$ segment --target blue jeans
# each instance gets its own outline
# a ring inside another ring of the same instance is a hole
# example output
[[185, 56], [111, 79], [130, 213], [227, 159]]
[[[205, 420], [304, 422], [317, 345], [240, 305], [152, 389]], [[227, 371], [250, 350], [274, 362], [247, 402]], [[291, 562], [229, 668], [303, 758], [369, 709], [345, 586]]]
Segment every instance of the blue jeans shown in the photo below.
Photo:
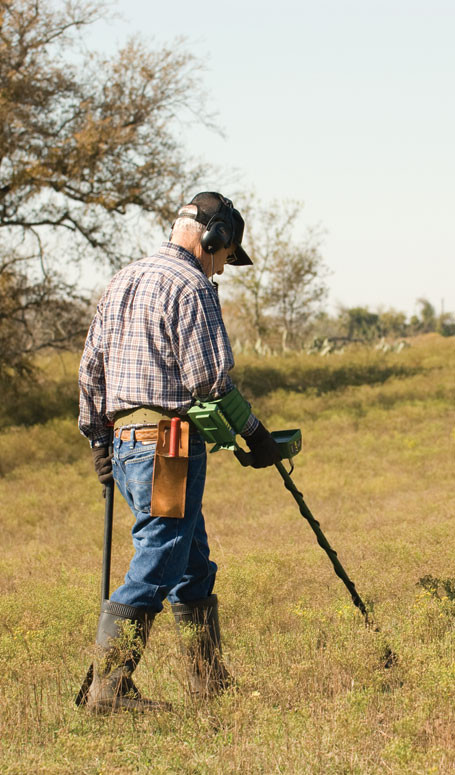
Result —
[[162, 602], [167, 596], [171, 603], [194, 601], [208, 597], [213, 589], [217, 567], [209, 558], [209, 548], [202, 510], [202, 499], [206, 475], [206, 454], [205, 443], [198, 434], [190, 435], [190, 442], [185, 514], [183, 519], [154, 517], [150, 515], [152, 481], [156, 444], [137, 441], [132, 428], [129, 441], [114, 440], [113, 472], [117, 486], [130, 507], [135, 519], [132, 534], [135, 552], [124, 582], [111, 596], [111, 600], [137, 607], [143, 607], [159, 613], [163, 607]]

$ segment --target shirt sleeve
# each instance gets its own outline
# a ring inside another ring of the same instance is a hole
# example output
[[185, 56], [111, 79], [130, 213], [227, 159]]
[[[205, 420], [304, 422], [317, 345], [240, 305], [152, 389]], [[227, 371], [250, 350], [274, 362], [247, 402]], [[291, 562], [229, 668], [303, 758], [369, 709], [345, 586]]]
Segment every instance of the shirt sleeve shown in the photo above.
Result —
[[90, 440], [91, 446], [101, 446], [107, 444], [109, 440], [109, 435], [107, 431], [105, 378], [102, 339], [102, 308], [100, 304], [88, 332], [81, 360], [79, 371], [79, 428], [82, 434]]
[[[234, 365], [234, 358], [228, 336], [223, 322], [218, 300], [212, 290], [203, 288], [183, 298], [179, 305], [178, 323], [173, 336], [174, 347], [183, 382], [193, 397], [202, 400], [222, 397], [235, 387], [229, 373]], [[259, 421], [252, 412], [242, 432], [245, 435], [250, 435], [257, 428]]]
[[247, 421], [241, 433], [242, 437], [247, 437], [252, 435], [259, 425], [259, 419], [251, 412]]
[[220, 397], [231, 390], [233, 386], [229, 373], [234, 364], [234, 360], [228, 336], [222, 318], [218, 302], [213, 292], [207, 288], [198, 288], [181, 299], [178, 306], [178, 317], [170, 334], [176, 359], [178, 363], [183, 383], [192, 396], [201, 400]]

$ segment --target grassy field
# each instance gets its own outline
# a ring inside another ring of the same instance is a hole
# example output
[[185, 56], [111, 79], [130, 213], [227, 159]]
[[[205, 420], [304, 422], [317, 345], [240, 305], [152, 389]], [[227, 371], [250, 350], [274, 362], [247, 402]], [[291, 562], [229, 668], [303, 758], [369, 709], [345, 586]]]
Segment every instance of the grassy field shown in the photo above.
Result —
[[[173, 701], [172, 714], [89, 717], [72, 702], [90, 661], [97, 618], [102, 547], [103, 503], [86, 441], [79, 436], [73, 417], [58, 417], [28, 427], [10, 426], [0, 435], [1, 569], [0, 633], [2, 750], [0, 768], [1, 775], [142, 775], [271, 774], [302, 775], [422, 775], [455, 773], [455, 549], [453, 487], [455, 436], [455, 341], [429, 334], [398, 354], [362, 349], [326, 357], [302, 356], [238, 361], [236, 379], [270, 429], [301, 427], [304, 451], [295, 461], [294, 479], [382, 631], [368, 630], [276, 471], [243, 470], [229, 452], [210, 456], [205, 512], [213, 556], [219, 566], [217, 585], [226, 657], [239, 687], [204, 705], [190, 700], [168, 605], [155, 622], [145, 656], [137, 672], [137, 683], [147, 696]], [[61, 396], [66, 412], [74, 405], [75, 358], [43, 361], [42, 391]], [[122, 580], [131, 555], [129, 511], [118, 496], [115, 513], [112, 588]], [[395, 666], [384, 670], [384, 652], [389, 645], [398, 656]]]

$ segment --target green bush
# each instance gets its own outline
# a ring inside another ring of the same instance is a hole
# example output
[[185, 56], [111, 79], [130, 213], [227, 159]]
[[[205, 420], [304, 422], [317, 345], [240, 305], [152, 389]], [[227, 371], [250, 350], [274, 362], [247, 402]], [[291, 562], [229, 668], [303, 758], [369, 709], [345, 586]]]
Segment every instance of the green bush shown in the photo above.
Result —
[[13, 377], [6, 373], [0, 374], [0, 389], [2, 396], [2, 401], [0, 407], [0, 423], [2, 427], [6, 427], [23, 425], [28, 426], [39, 423], [45, 423], [53, 418], [62, 417], [77, 417], [78, 412], [77, 355], [66, 353], [62, 356], [52, 354], [42, 357], [36, 361], [32, 370], [21, 378]]

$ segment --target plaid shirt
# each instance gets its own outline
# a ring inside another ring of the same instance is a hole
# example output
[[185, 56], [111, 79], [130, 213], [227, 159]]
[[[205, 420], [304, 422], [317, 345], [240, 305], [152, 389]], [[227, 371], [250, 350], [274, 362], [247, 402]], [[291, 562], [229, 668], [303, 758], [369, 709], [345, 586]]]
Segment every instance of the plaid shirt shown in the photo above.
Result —
[[[107, 443], [106, 424], [120, 411], [149, 405], [184, 416], [196, 398], [203, 400], [220, 397], [232, 390], [233, 384], [228, 372], [234, 365], [233, 355], [222, 317], [216, 292], [194, 256], [184, 248], [164, 241], [158, 254], [134, 262], [117, 273], [112, 279], [99, 303], [87, 336], [79, 370], [80, 406], [79, 429], [95, 446]], [[256, 429], [259, 420], [251, 413], [243, 432], [247, 436]]]

